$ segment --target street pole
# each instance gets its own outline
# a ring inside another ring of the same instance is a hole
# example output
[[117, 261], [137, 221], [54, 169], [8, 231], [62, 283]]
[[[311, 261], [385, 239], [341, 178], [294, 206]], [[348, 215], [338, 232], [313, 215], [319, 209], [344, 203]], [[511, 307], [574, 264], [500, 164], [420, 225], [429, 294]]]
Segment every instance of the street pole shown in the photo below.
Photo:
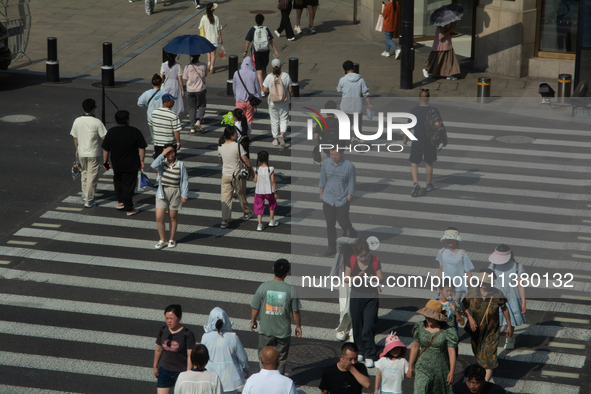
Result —
[[401, 60], [400, 83], [400, 88], [406, 90], [412, 89], [413, 85], [414, 53], [413, 41], [414, 33], [414, 0], [402, 0], [402, 24], [400, 41], [401, 49]]
[[353, 24], [357, 24], [357, 10], [358, 0], [354, 0], [353, 9]]

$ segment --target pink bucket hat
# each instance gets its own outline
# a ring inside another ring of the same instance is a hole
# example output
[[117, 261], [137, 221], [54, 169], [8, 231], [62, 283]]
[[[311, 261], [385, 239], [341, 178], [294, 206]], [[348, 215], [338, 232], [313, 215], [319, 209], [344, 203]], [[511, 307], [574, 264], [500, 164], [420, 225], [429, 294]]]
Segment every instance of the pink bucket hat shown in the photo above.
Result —
[[386, 345], [383, 351], [380, 355], [380, 358], [385, 356], [387, 354], [393, 349], [397, 347], [401, 347], [402, 349], [400, 356], [400, 357], [404, 358], [405, 357], [407, 348], [405, 344], [400, 341], [395, 332], [393, 334], [389, 335], [386, 339]]
[[[490, 254], [488, 260], [492, 263], [498, 265], [507, 264], [510, 260], [511, 262], [512, 253], [511, 249], [507, 246], [503, 244], [498, 246], [492, 254]], [[504, 249], [509, 249], [506, 251], [499, 251], [499, 249], [503, 250]]]

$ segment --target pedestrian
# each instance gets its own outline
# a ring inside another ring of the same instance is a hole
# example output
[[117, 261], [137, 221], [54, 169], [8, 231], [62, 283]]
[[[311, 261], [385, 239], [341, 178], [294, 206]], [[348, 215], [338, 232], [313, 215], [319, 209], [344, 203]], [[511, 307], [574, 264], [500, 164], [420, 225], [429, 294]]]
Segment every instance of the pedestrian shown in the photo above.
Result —
[[192, 350], [190, 359], [193, 367], [188, 371], [182, 372], [179, 375], [175, 385], [174, 394], [220, 394], [224, 393], [222, 384], [218, 375], [214, 372], [210, 371], [205, 368], [209, 360], [209, 355], [207, 347], [202, 344], [196, 344]]
[[[340, 109], [348, 115], [352, 127], [360, 132], [362, 131], [363, 98], [365, 98], [367, 104], [367, 108], [371, 111], [373, 108], [370, 101], [370, 92], [364, 79], [358, 74], [354, 72], [354, 65], [352, 61], [348, 60], [343, 63], [344, 75], [340, 80], [336, 90], [342, 94]], [[358, 120], [357, 125], [355, 122], [355, 114], [358, 114]]]
[[[453, 299], [459, 302], [467, 290], [466, 284], [471, 277], [474, 266], [465, 250], [459, 248], [459, 243], [462, 240], [459, 231], [453, 227], [449, 227], [444, 232], [441, 241], [446, 241], [447, 247], [441, 248], [436, 255], [436, 259], [439, 263], [439, 267], [438, 276], [441, 280], [442, 286], [454, 286], [454, 290]], [[458, 282], [459, 286], [454, 285]]]
[[291, 41], [295, 40], [295, 36], [290, 19], [290, 14], [292, 10], [292, 0], [286, 0], [286, 5], [287, 5], [286, 9], [280, 9], [281, 15], [281, 20], [279, 28], [274, 32], [278, 38], [281, 37], [281, 33], [285, 30], [286, 34], [288, 40]]
[[[175, 97], [184, 98], [184, 92], [182, 78], [182, 66], [176, 62], [176, 55], [171, 53], [167, 53], [167, 61], [161, 64], [160, 75], [163, 81], [163, 89]], [[184, 105], [183, 100], [179, 100], [174, 103], [172, 111], [179, 115], [184, 111]]]
[[129, 112], [125, 110], [120, 110], [115, 115], [115, 120], [118, 126], [111, 128], [107, 133], [102, 144], [104, 159], [104, 167], [107, 171], [111, 166], [113, 169], [113, 181], [118, 205], [115, 207], [119, 210], [125, 210], [128, 217], [137, 214], [138, 210], [134, 209], [133, 200], [135, 188], [137, 184], [138, 170], [143, 169], [144, 165], [145, 149], [147, 145], [143, 136], [140, 130], [129, 125], [130, 121]]
[[399, 339], [394, 331], [386, 339], [386, 345], [383, 351], [380, 355], [380, 359], [376, 363], [377, 373], [376, 373], [374, 394], [402, 394], [402, 382], [408, 370], [409, 363], [405, 358], [407, 348]]
[[[178, 212], [188, 199], [189, 182], [186, 168], [183, 162], [176, 159], [176, 153], [175, 144], [166, 144], [162, 153], [152, 163], [151, 167], [158, 171], [158, 190], [156, 196], [156, 219], [157, 227], [160, 239], [155, 247], [158, 251], [166, 246], [170, 248], [176, 247], [175, 236], [178, 223]], [[168, 209], [170, 224], [170, 236], [168, 244], [166, 240], [165, 221], [165, 216]]]
[[[319, 130], [315, 128], [314, 135], [314, 139], [318, 147], [321, 143], [324, 145], [329, 145], [334, 146], [338, 145], [339, 141], [339, 125], [338, 120], [333, 113], [329, 113], [325, 115], [326, 124], [326, 128]], [[337, 109], [337, 105], [335, 101], [329, 99], [324, 106], [325, 109]], [[322, 150], [326, 156], [326, 158], [330, 158], [330, 154], [329, 147], [324, 146]]]
[[166, 307], [164, 313], [166, 325], [161, 328], [156, 339], [156, 347], [153, 366], [153, 373], [157, 380], [157, 394], [170, 394], [181, 372], [188, 371], [192, 368], [191, 354], [195, 344], [195, 338], [193, 332], [181, 324], [182, 314], [182, 306], [177, 304], [173, 304]]
[[270, 227], [275, 227], [279, 225], [278, 221], [274, 220], [274, 214], [277, 207], [277, 199], [279, 198], [275, 181], [274, 168], [269, 166], [269, 154], [265, 151], [258, 151], [257, 164], [253, 180], [256, 184], [254, 200], [254, 213], [257, 215], [258, 221], [257, 231], [261, 231], [265, 228], [262, 223], [262, 217], [264, 213], [264, 201], [267, 200], [269, 205], [270, 221], [268, 225]]
[[337, 221], [345, 233], [348, 234], [354, 230], [349, 218], [350, 203], [355, 191], [356, 181], [354, 165], [348, 160], [344, 158], [344, 153], [333, 147], [330, 151], [330, 158], [325, 159], [322, 163], [319, 185], [320, 193], [320, 199], [323, 203], [323, 209], [325, 220], [327, 224], [327, 228], [328, 250], [322, 255], [325, 257], [332, 257], [336, 252], [336, 230], [335, 226]]
[[257, 72], [250, 57], [243, 58], [243, 60], [239, 71], [235, 72], [233, 78], [233, 87], [234, 97], [236, 101], [236, 107], [244, 111], [248, 122], [251, 126], [253, 121], [255, 108], [249, 103], [249, 96], [251, 95], [261, 100], [261, 86], [258, 81]]
[[306, 6], [308, 13], [309, 19], [309, 23], [308, 30], [309, 30], [311, 34], [316, 34], [316, 31], [314, 27], [314, 21], [317, 8], [318, 8], [319, 2], [318, 0], [304, 0], [306, 4]]
[[506, 336], [510, 338], [513, 334], [513, 328], [507, 304], [507, 300], [501, 291], [493, 286], [495, 276], [492, 270], [481, 270], [478, 276], [480, 286], [476, 287], [472, 287], [462, 302], [462, 307], [464, 314], [467, 318], [468, 322], [464, 328], [471, 336], [472, 349], [478, 363], [486, 369], [486, 375], [485, 379], [488, 383], [492, 377], [492, 370], [498, 367], [497, 352], [500, 332], [499, 309], [504, 315], [507, 323]]
[[107, 131], [103, 123], [94, 116], [97, 107], [94, 99], [85, 99], [82, 104], [84, 115], [75, 119], [72, 126], [70, 134], [73, 138], [77, 156], [81, 166], [81, 180], [82, 198], [85, 202], [84, 207], [89, 208], [96, 207], [98, 204], [94, 201], [96, 189], [98, 181], [100, 164], [102, 153], [101, 145]]
[[306, 0], [293, 0], [293, 9], [296, 10], [296, 24], [293, 29], [295, 34], [299, 34], [298, 35], [302, 33], [301, 27], [301, 16], [303, 11], [306, 7]]
[[454, 386], [454, 394], [507, 394], [507, 392], [501, 387], [495, 384], [485, 381], [486, 370], [478, 364], [472, 364], [465, 369], [464, 374], [465, 381], [460, 382]]
[[[168, 93], [161, 89], [162, 79], [159, 74], [154, 74], [151, 83], [153, 88], [144, 92], [138, 99], [137, 105], [143, 108], [147, 108], [147, 121], [149, 122], [151, 115], [155, 109], [161, 108], [163, 104], [161, 98], [163, 94]], [[150, 134], [153, 143], [154, 140], [154, 134], [153, 130], [151, 126], [149, 126]]]
[[273, 137], [273, 146], [281, 145], [282, 148], [285, 148], [285, 134], [287, 130], [289, 115], [289, 111], [291, 108], [291, 96], [293, 96], [292, 83], [290, 76], [286, 73], [281, 71], [281, 61], [278, 59], [273, 59], [272, 64], [273, 72], [264, 79], [262, 91], [268, 95], [269, 114], [271, 123], [271, 129]]
[[[355, 285], [350, 291], [350, 315], [352, 324], [354, 341], [359, 349], [358, 361], [365, 361], [366, 368], [373, 368], [377, 350], [375, 342], [375, 336], [377, 328], [379, 304], [379, 294], [378, 289], [379, 285], [384, 279], [379, 258], [371, 253], [367, 242], [363, 237], [358, 237], [353, 245], [353, 255], [350, 256], [349, 263], [345, 266], [344, 277], [348, 279], [348, 283], [357, 283], [354, 278], [359, 277], [364, 285], [360, 286]], [[377, 286], [371, 281], [375, 276], [377, 280]], [[371, 278], [368, 285], [366, 277]]]
[[[428, 89], [422, 89], [419, 94], [419, 106], [412, 108], [410, 113], [416, 116], [417, 122], [414, 128], [414, 136], [418, 139], [412, 142], [409, 160], [411, 164], [411, 175], [414, 183], [411, 195], [413, 197], [418, 197], [420, 190], [420, 186], [418, 182], [418, 166], [424, 159], [426, 167], [426, 178], [427, 184], [424, 192], [429, 192], [435, 189], [434, 185], [432, 184], [433, 168], [434, 163], [437, 159], [437, 148], [429, 143], [424, 137], [424, 126], [425, 120], [433, 110], [435, 116], [441, 119], [440, 113], [437, 108], [429, 106], [429, 102], [430, 94]], [[406, 146], [408, 140], [406, 133], [403, 138], [403, 142]], [[447, 146], [448, 140], [445, 132], [445, 139], [442, 146]]]
[[321, 381], [319, 387], [322, 394], [361, 394], [364, 388], [370, 388], [371, 382], [366, 366], [358, 362], [358, 347], [353, 343], [345, 343], [342, 347], [338, 363], [327, 366], [323, 371]]
[[401, 51], [395, 44], [393, 40], [397, 27], [399, 17], [398, 12], [399, 9], [397, 0], [389, 0], [386, 4], [382, 13], [384, 19], [383, 24], [383, 29], [385, 36], [385, 50], [381, 55], [387, 57], [391, 56], [390, 49], [393, 49], [395, 54], [395, 59], [398, 59]]
[[213, 74], [216, 57], [216, 53], [217, 47], [223, 44], [222, 33], [221, 34], [222, 26], [218, 17], [212, 13], [218, 7], [218, 3], [209, 2], [206, 6], [206, 14], [202, 17], [198, 28], [203, 30], [205, 34], [205, 38], [213, 44], [215, 48], [212, 52], [207, 53], [207, 67], [212, 75]]
[[168, 93], [164, 93], [161, 98], [162, 102], [162, 107], [153, 111], [149, 121], [150, 126], [154, 132], [154, 138], [153, 142], [154, 148], [154, 159], [161, 154], [166, 144], [176, 143], [176, 148], [177, 152], [181, 148], [180, 131], [182, 129], [179, 117], [176, 113], [171, 110], [177, 98]]
[[207, 369], [215, 373], [220, 377], [222, 384], [224, 393], [236, 393], [243, 388], [244, 384], [249, 372], [249, 364], [246, 352], [239, 338], [232, 328], [233, 324], [223, 309], [216, 307], [209, 314], [208, 324], [204, 328], [204, 335], [202, 336], [201, 343], [206, 346], [209, 353], [209, 361], [207, 364]]
[[[349, 342], [354, 342], [352, 325], [350, 311], [350, 294], [351, 288], [344, 283], [339, 288], [339, 308], [340, 312], [339, 325], [335, 330], [337, 340], [344, 341], [349, 336]], [[330, 274], [331, 277], [337, 276], [339, 278], [343, 276], [345, 271], [345, 267], [350, 264], [350, 257], [353, 253], [352, 247], [356, 241], [357, 235], [355, 231], [355, 236], [350, 235], [349, 237], [339, 237], [336, 241], [336, 254]]]
[[447, 318], [442, 312], [442, 304], [436, 300], [429, 300], [424, 308], [420, 309], [417, 313], [424, 315], [426, 320], [415, 323], [413, 331], [413, 341], [409, 359], [409, 365], [406, 377], [415, 378], [414, 385], [414, 393], [424, 393], [453, 394], [452, 386], [454, 378], [456, 359], [456, 350], [458, 342], [458, 335], [454, 329], [449, 327], [446, 322]]
[[463, 314], [461, 306], [459, 301], [455, 300], [453, 296], [455, 291], [455, 286], [451, 283], [447, 283], [438, 287], [439, 298], [435, 299], [441, 302], [443, 310], [445, 311], [448, 326], [453, 327], [459, 335], [459, 325], [464, 326], [465, 322], [465, 317]]
[[[515, 261], [514, 252], [506, 244], [500, 244], [488, 258], [490, 263], [488, 268], [492, 270], [497, 277], [501, 275], [506, 279], [501, 281], [496, 281], [495, 287], [501, 291], [507, 300], [507, 305], [511, 319], [511, 326], [516, 327], [526, 323], [525, 315], [526, 307], [525, 289], [522, 283], [522, 276], [525, 272], [523, 266]], [[510, 350], [514, 349], [515, 345], [515, 335], [506, 337], [505, 349]], [[502, 327], [507, 325], [504, 314], [499, 311], [500, 325]]]
[[236, 143], [237, 142], [241, 144], [245, 151], [247, 156], [250, 158], [250, 137], [252, 130], [252, 126], [248, 123], [248, 119], [246, 115], [243, 110], [239, 108], [235, 108], [232, 112], [233, 124], [236, 127], [238, 134]]
[[460, 69], [452, 43], [452, 25], [451, 23], [444, 26], [437, 26], [434, 37], [434, 41], [432, 46], [432, 50], [428, 58], [424, 63], [423, 74], [425, 78], [429, 78], [431, 76], [436, 76], [445, 77], [449, 80], [458, 80], [454, 75], [460, 74]]
[[203, 132], [201, 125], [201, 123], [204, 117], [207, 104], [206, 95], [206, 79], [208, 72], [206, 65], [200, 61], [200, 55], [193, 55], [191, 58], [191, 63], [186, 66], [183, 73], [183, 78], [187, 83], [188, 110], [189, 114], [191, 128], [190, 129], [190, 133]]
[[264, 18], [263, 14], [257, 14], [255, 17], [256, 26], [252, 27], [247, 34], [245, 39], [246, 41], [243, 57], [247, 57], [249, 46], [252, 41], [252, 51], [254, 51], [254, 62], [260, 87], [262, 89], [263, 82], [267, 75], [266, 71], [269, 61], [270, 47], [273, 47], [275, 58], [279, 58], [279, 55], [270, 31], [267, 27], [263, 26]]
[[249, 220], [252, 214], [246, 198], [246, 180], [252, 173], [251, 163], [244, 149], [241, 144], [236, 143], [238, 133], [235, 126], [227, 126], [219, 140], [218, 145], [219, 160], [222, 164], [221, 194], [222, 216], [222, 222], [220, 227], [223, 229], [228, 228], [231, 217], [233, 194], [238, 196], [243, 213], [242, 220]]
[[[285, 279], [288, 275], [290, 270], [290, 263], [285, 259], [278, 259], [273, 265], [274, 279], [261, 284], [257, 290], [251, 303], [252, 310], [251, 315], [250, 327], [253, 332], [258, 328], [257, 317], [260, 317], [260, 323], [258, 349], [260, 358], [264, 348], [270, 346], [276, 347], [279, 353], [279, 372], [284, 375], [289, 351], [291, 336], [291, 320], [289, 315], [293, 315], [296, 326], [295, 333], [296, 338], [300, 338], [302, 334], [300, 309], [301, 305], [295, 287], [285, 283]], [[261, 369], [264, 366], [261, 361]]]
[[270, 346], [266, 346], [260, 353], [259, 359], [262, 366], [260, 372], [252, 375], [247, 381], [242, 394], [296, 394], [296, 389], [293, 381], [289, 378], [281, 374], [278, 370], [280, 363], [280, 354], [276, 347]]

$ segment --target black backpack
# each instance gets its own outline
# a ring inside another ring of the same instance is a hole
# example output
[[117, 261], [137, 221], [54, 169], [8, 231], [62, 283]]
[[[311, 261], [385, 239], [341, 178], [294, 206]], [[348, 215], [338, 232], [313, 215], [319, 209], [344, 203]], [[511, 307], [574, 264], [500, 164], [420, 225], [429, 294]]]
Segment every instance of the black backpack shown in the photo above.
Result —
[[424, 121], [424, 136], [423, 138], [425, 143], [437, 148], [445, 142], [446, 136], [446, 132], [445, 127], [441, 118], [437, 112], [435, 108], [431, 108], [429, 112]]

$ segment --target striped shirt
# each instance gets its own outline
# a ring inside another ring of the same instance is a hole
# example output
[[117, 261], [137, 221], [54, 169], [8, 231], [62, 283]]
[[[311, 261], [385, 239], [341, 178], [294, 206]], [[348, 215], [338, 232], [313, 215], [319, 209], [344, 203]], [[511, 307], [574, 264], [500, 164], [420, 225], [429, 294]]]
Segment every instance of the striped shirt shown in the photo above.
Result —
[[161, 182], [162, 186], [169, 187], [173, 187], [178, 188], [180, 184], [180, 167], [177, 161], [173, 164], [174, 165], [170, 165], [167, 161], [166, 168], [163, 173]]
[[174, 135], [174, 132], [180, 132], [182, 127], [178, 115], [174, 112], [167, 108], [159, 108], [154, 110], [150, 118], [149, 123], [153, 130], [154, 134], [154, 146], [164, 146], [164, 145], [177, 142]]

